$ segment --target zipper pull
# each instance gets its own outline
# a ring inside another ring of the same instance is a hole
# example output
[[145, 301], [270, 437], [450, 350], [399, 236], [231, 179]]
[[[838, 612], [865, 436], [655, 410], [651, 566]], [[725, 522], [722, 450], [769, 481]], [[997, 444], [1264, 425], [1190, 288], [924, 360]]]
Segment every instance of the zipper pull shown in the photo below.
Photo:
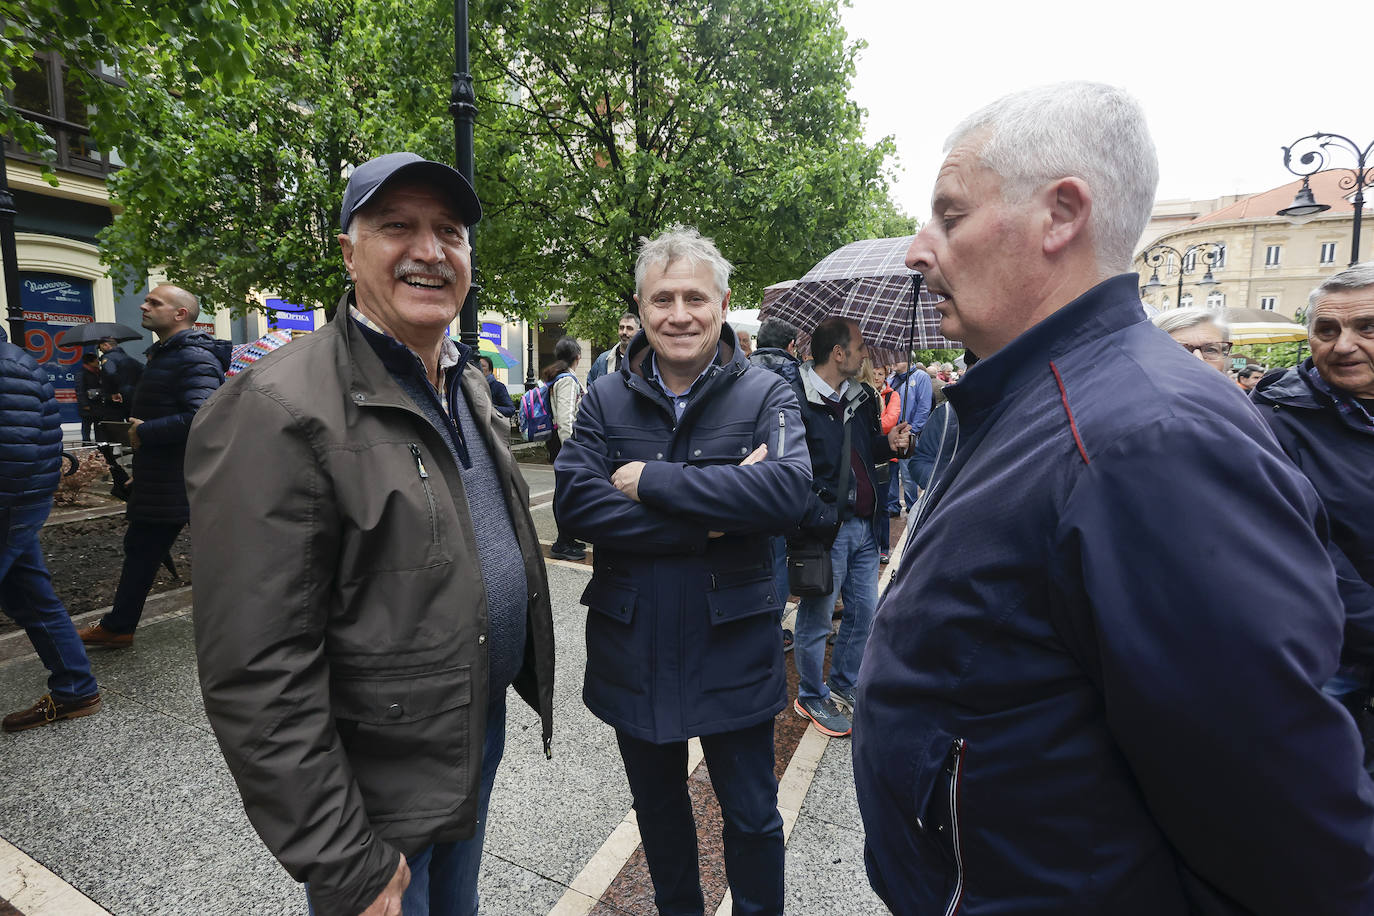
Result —
[[415, 444], [410, 444], [409, 449], [413, 457], [417, 470], [418, 474], [421, 479], [428, 479], [429, 475], [426, 470], [423, 463], [419, 447]]
[[785, 449], [784, 447], [786, 427], [784, 411], [780, 409], [778, 413], [778, 442], [777, 459], [783, 459]]

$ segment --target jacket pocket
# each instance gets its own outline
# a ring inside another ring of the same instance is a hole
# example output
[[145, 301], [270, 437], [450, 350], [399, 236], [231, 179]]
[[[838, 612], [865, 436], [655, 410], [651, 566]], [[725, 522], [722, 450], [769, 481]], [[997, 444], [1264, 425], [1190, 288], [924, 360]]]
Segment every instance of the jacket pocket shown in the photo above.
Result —
[[[944, 900], [943, 916], [956, 916], [962, 901], [965, 873], [960, 823], [960, 795], [966, 763], [967, 741], [937, 733], [927, 747], [925, 759], [936, 762], [917, 775], [916, 794], [916, 832], [943, 865], [944, 886], [932, 889]], [[940, 880], [932, 875], [934, 883]]]
[[714, 575], [705, 599], [710, 624], [705, 655], [705, 669], [702, 673], [702, 689], [707, 692], [748, 687], [773, 678], [782, 662], [781, 632], [778, 625], [779, 606], [770, 564], [765, 567]]
[[331, 700], [337, 728], [371, 821], [386, 821], [446, 813], [456, 808], [467, 798], [470, 734], [471, 666], [459, 666], [421, 674], [336, 676], [331, 683]]
[[639, 693], [648, 689], [648, 675], [645, 660], [651, 651], [652, 635], [644, 620], [637, 627], [634, 619], [638, 601], [638, 590], [634, 583], [594, 576], [582, 594], [581, 602], [590, 609], [586, 626], [587, 676]]

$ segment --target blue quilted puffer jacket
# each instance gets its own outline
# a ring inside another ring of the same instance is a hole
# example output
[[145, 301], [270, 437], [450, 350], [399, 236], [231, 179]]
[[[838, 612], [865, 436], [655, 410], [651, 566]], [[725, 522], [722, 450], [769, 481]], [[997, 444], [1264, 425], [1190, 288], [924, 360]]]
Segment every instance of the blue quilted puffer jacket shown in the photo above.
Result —
[[45, 503], [50, 499], [60, 477], [62, 431], [58, 406], [53, 389], [45, 373], [30, 354], [8, 342], [4, 329], [0, 327], [0, 510]]
[[144, 422], [137, 428], [141, 446], [134, 452], [134, 485], [127, 512], [129, 519], [166, 524], [184, 524], [190, 519], [183, 470], [186, 441], [195, 412], [224, 382], [224, 372], [229, 366], [232, 347], [228, 341], [217, 340], [206, 332], [193, 329], [181, 332], [151, 346], [146, 353], [147, 365], [134, 394], [131, 416]]

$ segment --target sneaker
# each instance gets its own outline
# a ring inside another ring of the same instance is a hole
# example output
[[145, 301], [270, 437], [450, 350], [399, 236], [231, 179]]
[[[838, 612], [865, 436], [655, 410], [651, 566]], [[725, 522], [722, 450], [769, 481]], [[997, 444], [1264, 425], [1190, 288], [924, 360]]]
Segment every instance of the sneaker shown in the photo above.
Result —
[[794, 709], [798, 715], [809, 720], [822, 733], [831, 737], [844, 737], [850, 735], [852, 730], [851, 722], [838, 707], [832, 697], [823, 700], [809, 699], [804, 702], [799, 698], [794, 703]]
[[4, 732], [16, 732], [46, 725], [58, 720], [76, 718], [93, 714], [99, 710], [101, 703], [101, 697], [98, 693], [85, 698], [66, 700], [55, 700], [50, 694], [46, 694], [30, 708], [7, 715], [0, 724]]
[[794, 634], [792, 630], [783, 628], [782, 633], [783, 652], [791, 651], [794, 647]]
[[94, 625], [78, 629], [78, 635], [85, 646], [115, 649], [127, 648], [131, 646], [134, 638], [134, 633], [122, 634], [117, 634], [103, 627], [101, 623], [97, 621]]
[[554, 544], [550, 549], [550, 558], [574, 561], [582, 560], [586, 558], [586, 551], [570, 545]]
[[853, 690], [843, 690], [836, 688], [833, 684], [827, 683], [828, 688], [831, 696], [839, 707], [852, 719], [854, 714], [855, 706], [855, 696]]

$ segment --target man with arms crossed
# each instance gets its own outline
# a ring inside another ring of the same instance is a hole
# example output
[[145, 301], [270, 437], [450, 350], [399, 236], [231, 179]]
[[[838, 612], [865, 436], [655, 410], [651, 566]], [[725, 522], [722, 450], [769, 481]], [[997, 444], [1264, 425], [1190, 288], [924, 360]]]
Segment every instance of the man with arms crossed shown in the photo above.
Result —
[[1067, 83], [1008, 96], [969, 118], [956, 130], [935, 184], [931, 219], [912, 243], [907, 262], [941, 296], [941, 334], [962, 341], [982, 359], [945, 392], [958, 418], [958, 440], [925, 495], [899, 575], [881, 603], [862, 667], [854, 725], [856, 790], [865, 825], [870, 880], [894, 912], [1158, 916], [1193, 914], [1349, 914], [1374, 912], [1374, 786], [1362, 770], [1360, 739], [1348, 714], [1319, 688], [1337, 668], [1344, 619], [1334, 571], [1316, 528], [1325, 525], [1320, 501], [1237, 387], [1149, 324], [1140, 305], [1132, 252], [1151, 211], [1157, 179], [1156, 156], [1139, 105], [1123, 92], [1101, 84]]
[[232, 380], [197, 415], [187, 456], [195, 539], [196, 637], [205, 707], [256, 830], [293, 877], [307, 884], [311, 908], [319, 915], [474, 913], [488, 798], [504, 747], [506, 686], [511, 685], [541, 714], [546, 754], [551, 736], [553, 637], [546, 576], [523, 481], [506, 444], [507, 422], [492, 409], [489, 388], [469, 348], [444, 335], [465, 301], [472, 276], [468, 230], [481, 216], [478, 198], [457, 171], [408, 153], [392, 153], [362, 164], [352, 173], [344, 197], [339, 240], [354, 289], [345, 294], [329, 326], [269, 355]]
[[555, 510], [560, 527], [595, 544], [594, 574], [581, 599], [589, 607], [584, 701], [593, 713], [616, 729], [660, 914], [702, 914], [696, 829], [686, 782], [687, 740], [698, 735], [724, 820], [724, 859], [736, 914], [781, 914], [783, 903], [783, 834], [774, 773], [773, 721], [786, 702], [785, 666], [778, 630], [783, 599], [774, 591], [770, 536], [796, 524], [805, 506], [810, 476], [796, 399], [779, 376], [748, 364], [725, 317], [729, 299], [729, 262], [697, 230], [675, 227], [643, 245], [636, 267], [636, 289], [645, 330], [632, 340], [619, 374], [598, 380], [583, 399], [575, 431], [556, 460]]

